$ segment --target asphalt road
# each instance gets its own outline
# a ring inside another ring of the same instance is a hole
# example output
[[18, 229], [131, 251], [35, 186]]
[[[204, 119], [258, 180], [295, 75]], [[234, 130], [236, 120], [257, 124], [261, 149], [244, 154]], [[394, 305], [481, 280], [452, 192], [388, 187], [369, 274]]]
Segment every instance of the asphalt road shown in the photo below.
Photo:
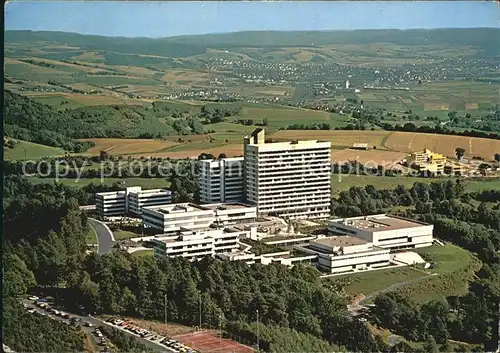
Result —
[[98, 242], [98, 254], [105, 254], [111, 252], [114, 245], [114, 236], [107, 226], [106, 227], [103, 223], [92, 218], [88, 218], [89, 222], [95, 230], [97, 234]]

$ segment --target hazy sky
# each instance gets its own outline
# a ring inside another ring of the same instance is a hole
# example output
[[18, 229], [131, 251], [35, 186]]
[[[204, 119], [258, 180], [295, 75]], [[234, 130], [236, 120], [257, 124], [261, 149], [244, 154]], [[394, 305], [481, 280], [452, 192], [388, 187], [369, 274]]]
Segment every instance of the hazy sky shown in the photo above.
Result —
[[496, 1], [480, 2], [475, 1], [411, 2], [381, 2], [377, 1], [363, 2], [190, 2], [93, 2], [89, 1], [79, 2], [17, 2], [7, 3], [5, 13], [5, 28], [60, 31], [115, 36], [140, 37], [162, 37], [189, 34], [216, 33], [250, 30], [301, 30], [374, 29], [395, 28], [399, 29], [420, 28], [481, 27], [500, 27], [500, 6]]

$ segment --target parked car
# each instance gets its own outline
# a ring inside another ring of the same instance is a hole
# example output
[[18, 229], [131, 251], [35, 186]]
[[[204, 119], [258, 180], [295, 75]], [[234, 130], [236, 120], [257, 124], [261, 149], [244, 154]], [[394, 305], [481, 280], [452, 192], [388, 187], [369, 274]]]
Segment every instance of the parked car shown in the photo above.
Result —
[[33, 307], [32, 309], [28, 309], [27, 312], [30, 313], [35, 313], [36, 311]]
[[39, 297], [32, 295], [33, 296], [29, 296], [28, 299], [33, 301], [37, 301], [39, 298]]

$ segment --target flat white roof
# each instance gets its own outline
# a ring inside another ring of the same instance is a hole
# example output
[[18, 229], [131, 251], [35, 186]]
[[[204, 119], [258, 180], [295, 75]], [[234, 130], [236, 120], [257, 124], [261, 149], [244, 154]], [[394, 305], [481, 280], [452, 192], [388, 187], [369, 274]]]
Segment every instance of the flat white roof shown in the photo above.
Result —
[[343, 219], [331, 220], [330, 222], [338, 223], [360, 230], [367, 230], [372, 232], [392, 230], [403, 229], [424, 226], [428, 224], [407, 219], [400, 217], [388, 215], [373, 215], [375, 216], [357, 217]]

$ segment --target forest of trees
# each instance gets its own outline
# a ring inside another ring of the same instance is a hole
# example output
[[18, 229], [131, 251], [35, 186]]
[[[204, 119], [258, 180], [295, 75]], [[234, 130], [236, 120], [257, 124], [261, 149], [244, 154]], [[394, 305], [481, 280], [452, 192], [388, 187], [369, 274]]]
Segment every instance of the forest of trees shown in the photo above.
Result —
[[500, 134], [491, 132], [490, 133], [482, 131], [472, 130], [459, 131], [440, 126], [441, 125], [431, 126], [424, 125], [417, 127], [412, 123], [408, 122], [403, 125], [392, 125], [388, 123], [384, 123], [380, 126], [385, 130], [390, 131], [401, 131], [423, 133], [431, 133], [449, 135], [463, 136], [484, 138], [493, 139], [500, 139]]
[[239, 115], [241, 113], [242, 107], [238, 105], [228, 104], [230, 105], [206, 105], [202, 106], [201, 111], [200, 118], [205, 119], [205, 123], [210, 124], [214, 123], [218, 123], [224, 121], [226, 117], [235, 116]]
[[331, 129], [331, 125], [327, 123], [313, 123], [311, 124], [295, 124], [289, 125], [284, 129], [287, 130], [329, 130]]

